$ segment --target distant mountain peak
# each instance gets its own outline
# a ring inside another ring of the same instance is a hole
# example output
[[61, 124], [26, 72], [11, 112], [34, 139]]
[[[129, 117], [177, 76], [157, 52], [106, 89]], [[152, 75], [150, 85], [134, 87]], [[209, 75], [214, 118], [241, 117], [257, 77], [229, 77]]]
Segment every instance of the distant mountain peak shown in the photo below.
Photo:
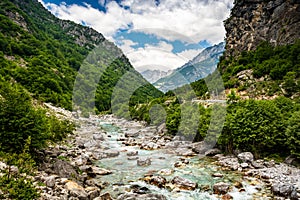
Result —
[[186, 84], [196, 81], [205, 77], [213, 72], [217, 68], [217, 64], [219, 60], [219, 57], [223, 54], [225, 46], [225, 41], [220, 43], [212, 46], [205, 49], [201, 52], [198, 55], [188, 62], [175, 70], [169, 75], [160, 79], [153, 84], [155, 87], [164, 92], [175, 89]]

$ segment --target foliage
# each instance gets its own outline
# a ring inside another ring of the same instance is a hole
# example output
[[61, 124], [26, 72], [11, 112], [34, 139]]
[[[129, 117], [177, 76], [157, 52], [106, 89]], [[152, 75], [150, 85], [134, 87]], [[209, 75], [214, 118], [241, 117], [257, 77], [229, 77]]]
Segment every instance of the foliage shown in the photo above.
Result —
[[[26, 142], [25, 146], [22, 153], [18, 154], [14, 153], [12, 154], [8, 154], [0, 151], [1, 158], [4, 159], [3, 161], [8, 164], [9, 168], [1, 171], [4, 175], [0, 177], [0, 186], [2, 193], [0, 196], [1, 199], [19, 199], [21, 200], [26, 199], [30, 200], [39, 198], [39, 194], [37, 190], [33, 185], [32, 180], [27, 175], [33, 175], [35, 163], [32, 158], [30, 154], [28, 153], [31, 141], [29, 136]], [[14, 166], [18, 167], [18, 171], [11, 171], [9, 167]]]
[[61, 121], [55, 117], [51, 116], [47, 116], [45, 110], [39, 108], [35, 108], [32, 103], [32, 100], [28, 93], [19, 85], [4, 81], [0, 78], [0, 125], [1, 129], [0, 136], [1, 137], [0, 144], [0, 150], [5, 152], [18, 153], [24, 150], [25, 141], [29, 138], [31, 139], [29, 151], [32, 152], [45, 146], [48, 140], [53, 140], [53, 141], [61, 139], [73, 130], [73, 125], [66, 121]]

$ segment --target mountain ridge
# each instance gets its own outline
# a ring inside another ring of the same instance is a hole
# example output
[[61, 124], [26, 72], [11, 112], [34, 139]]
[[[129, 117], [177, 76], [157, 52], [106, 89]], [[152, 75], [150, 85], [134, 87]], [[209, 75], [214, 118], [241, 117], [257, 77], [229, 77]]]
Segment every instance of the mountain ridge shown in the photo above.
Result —
[[155, 82], [154, 86], [164, 92], [175, 89], [186, 84], [196, 81], [205, 77], [216, 69], [219, 58], [223, 53], [225, 44], [224, 41], [220, 43], [212, 46], [205, 49], [192, 59], [182, 66], [176, 69], [175, 69], [173, 73]]

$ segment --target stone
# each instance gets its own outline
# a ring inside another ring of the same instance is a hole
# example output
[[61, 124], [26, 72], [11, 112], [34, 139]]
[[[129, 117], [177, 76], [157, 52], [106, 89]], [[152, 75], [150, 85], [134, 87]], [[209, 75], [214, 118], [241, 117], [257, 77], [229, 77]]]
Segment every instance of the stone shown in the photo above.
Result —
[[7, 165], [3, 162], [0, 161], [0, 171], [5, 170], [7, 167]]
[[166, 187], [165, 186], [166, 182], [168, 182], [165, 180], [167, 179], [161, 176], [153, 176], [149, 179], [147, 180], [149, 180], [148, 183], [156, 186], [160, 188]]
[[100, 147], [100, 143], [97, 141], [95, 140], [91, 140], [85, 143], [84, 144], [83, 146], [88, 149], [94, 147]]
[[204, 143], [202, 140], [201, 142], [193, 143], [192, 144], [192, 151], [198, 154], [201, 153], [203, 154], [205, 152]]
[[248, 163], [242, 163], [239, 165], [243, 168], [245, 168], [249, 167], [249, 164]]
[[140, 194], [147, 194], [151, 192], [147, 187], [143, 187], [138, 185], [131, 185], [130, 188], [133, 193]]
[[81, 200], [89, 200], [88, 195], [85, 191], [83, 187], [79, 185], [76, 182], [70, 181], [66, 183], [65, 187], [71, 196], [79, 198]]
[[99, 197], [100, 193], [100, 190], [96, 187], [87, 187], [89, 188], [85, 188], [85, 190], [88, 194], [89, 199], [96, 199], [94, 198]]
[[139, 134], [139, 130], [130, 130], [125, 132], [125, 137], [137, 137]]
[[55, 177], [57, 176], [52, 176], [54, 175], [47, 177], [46, 176], [44, 183], [45, 181], [46, 186], [52, 188], [54, 188], [55, 184]]
[[104, 154], [108, 157], [115, 157], [119, 156], [120, 152], [117, 150], [110, 149], [105, 151], [104, 150]]
[[93, 135], [93, 139], [97, 141], [98, 140], [103, 141], [104, 140], [104, 136], [100, 133], [96, 133], [94, 134]]
[[278, 182], [279, 183], [274, 183], [272, 186], [272, 192], [276, 195], [285, 197], [289, 197], [294, 189], [294, 186], [291, 184], [290, 183]]
[[193, 156], [197, 155], [195, 152], [189, 149], [183, 148], [177, 148], [175, 151], [178, 156], [187, 156], [185, 157]]
[[181, 161], [178, 161], [174, 163], [174, 167], [179, 168], [186, 166], [186, 164]]
[[158, 149], [161, 147], [159, 145], [153, 142], [148, 142], [150, 143], [142, 143], [140, 147], [142, 149], [149, 150], [153, 150]]
[[110, 194], [110, 193], [107, 192], [101, 195], [99, 195], [101, 196], [94, 199], [95, 200], [113, 200], [113, 199]]
[[220, 182], [213, 185], [213, 190], [214, 194], [218, 194], [218, 195], [222, 194], [226, 194], [229, 190], [229, 185], [228, 183]]
[[151, 165], [151, 158], [139, 158], [137, 161], [137, 165], [140, 166], [147, 166]]
[[96, 167], [97, 166], [92, 166], [92, 173], [96, 175], [107, 175], [112, 174], [112, 171], [102, 168]]
[[214, 156], [221, 153], [221, 151], [219, 149], [215, 148], [207, 150], [204, 154], [206, 155], [204, 156]]
[[136, 160], [140, 157], [133, 157], [131, 156], [126, 159], [128, 160]]
[[66, 161], [61, 160], [59, 159], [55, 159], [55, 161], [53, 165], [53, 171], [62, 178], [74, 178], [78, 177], [78, 174], [74, 167], [69, 163]]
[[197, 187], [197, 183], [195, 183], [191, 181], [188, 179], [182, 177], [176, 176], [172, 179], [171, 183], [173, 184], [180, 189], [185, 190], [195, 190]]
[[222, 196], [222, 200], [230, 200], [234, 198], [230, 195], [230, 194], [226, 194]]
[[252, 153], [250, 152], [243, 152], [237, 155], [237, 156], [241, 161], [246, 162], [252, 162], [254, 159], [254, 157]]
[[165, 176], [168, 176], [174, 173], [174, 170], [170, 169], [161, 169], [158, 173]]
[[215, 173], [211, 176], [215, 177], [219, 177], [219, 178], [223, 177], [223, 174], [219, 173]]
[[134, 156], [138, 155], [138, 151], [130, 151], [132, 152], [128, 152], [127, 155], [128, 156]]
[[263, 163], [265, 161], [261, 160], [255, 160], [257, 161], [252, 161], [251, 164], [255, 169], [260, 169], [265, 167]]

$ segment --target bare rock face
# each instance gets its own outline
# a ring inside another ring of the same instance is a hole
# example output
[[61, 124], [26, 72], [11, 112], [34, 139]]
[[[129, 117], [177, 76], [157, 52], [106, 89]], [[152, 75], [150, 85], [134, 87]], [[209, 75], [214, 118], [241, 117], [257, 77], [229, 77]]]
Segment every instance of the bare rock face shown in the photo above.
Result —
[[269, 1], [261, 0], [236, 0], [230, 16], [225, 22], [226, 36], [226, 48], [225, 56], [235, 56], [244, 51], [254, 50], [261, 42], [266, 41], [274, 44], [275, 45], [281, 45], [294, 43], [296, 39], [300, 38], [300, 33], [299, 29], [300, 25], [300, 2], [297, 0], [273, 0]]

